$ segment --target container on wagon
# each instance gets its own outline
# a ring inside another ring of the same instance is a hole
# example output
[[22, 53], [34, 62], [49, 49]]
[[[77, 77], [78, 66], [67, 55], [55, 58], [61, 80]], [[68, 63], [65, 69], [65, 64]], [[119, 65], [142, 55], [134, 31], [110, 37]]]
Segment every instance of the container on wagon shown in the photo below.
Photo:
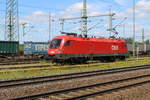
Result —
[[17, 41], [0, 41], [0, 55], [6, 55], [17, 54], [19, 50], [19, 42]]
[[32, 54], [40, 55], [41, 54], [47, 54], [48, 47], [49, 43], [47, 42], [24, 42], [24, 53], [25, 55]]

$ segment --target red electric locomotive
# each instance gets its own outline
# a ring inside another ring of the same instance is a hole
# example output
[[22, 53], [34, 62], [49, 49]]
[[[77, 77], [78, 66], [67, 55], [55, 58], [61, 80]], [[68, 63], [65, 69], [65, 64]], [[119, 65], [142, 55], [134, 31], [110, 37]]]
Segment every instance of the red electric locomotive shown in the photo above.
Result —
[[127, 48], [126, 41], [122, 39], [108, 38], [101, 38], [85, 37], [81, 37], [76, 35], [78, 34], [70, 33], [69, 35], [69, 33], [66, 35], [54, 37], [50, 44], [49, 48], [48, 53], [53, 62], [61, 63], [62, 62], [80, 63], [83, 63], [87, 61], [92, 59], [93, 60], [99, 60], [104, 62], [109, 61], [114, 61], [117, 59], [124, 60], [128, 54], [128, 50]]

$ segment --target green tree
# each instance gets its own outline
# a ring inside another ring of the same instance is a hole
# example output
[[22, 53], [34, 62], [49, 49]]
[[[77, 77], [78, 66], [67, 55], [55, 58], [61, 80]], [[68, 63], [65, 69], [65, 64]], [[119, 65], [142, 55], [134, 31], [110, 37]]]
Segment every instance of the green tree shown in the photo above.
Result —
[[145, 42], [146, 44], [150, 44], [150, 40], [146, 40]]
[[133, 41], [133, 39], [131, 38], [127, 38], [125, 39], [127, 43], [132, 43]]

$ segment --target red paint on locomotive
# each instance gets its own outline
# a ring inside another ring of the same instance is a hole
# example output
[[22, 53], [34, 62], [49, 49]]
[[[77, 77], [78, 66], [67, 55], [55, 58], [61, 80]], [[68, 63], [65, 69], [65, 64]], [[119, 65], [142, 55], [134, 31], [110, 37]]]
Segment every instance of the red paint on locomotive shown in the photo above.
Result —
[[[85, 38], [81, 37], [67, 36], [57, 36], [59, 37], [55, 37], [52, 41], [50, 45], [50, 47], [48, 51], [49, 56], [50, 55], [63, 54], [108, 54], [119, 53], [117, 54], [122, 53], [126, 53], [128, 52], [126, 42], [125, 40], [121, 39], [98, 38]], [[52, 44], [53, 42], [53, 46]]]

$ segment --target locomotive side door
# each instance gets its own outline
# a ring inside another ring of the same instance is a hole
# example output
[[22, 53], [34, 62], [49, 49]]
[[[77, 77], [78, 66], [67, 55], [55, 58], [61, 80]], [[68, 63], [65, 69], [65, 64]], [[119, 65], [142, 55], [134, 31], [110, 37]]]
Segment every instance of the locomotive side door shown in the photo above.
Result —
[[91, 59], [93, 59], [94, 53], [94, 48], [95, 50], [94, 46], [94, 42], [90, 40], [89, 42], [88, 40], [89, 44], [89, 52]]

